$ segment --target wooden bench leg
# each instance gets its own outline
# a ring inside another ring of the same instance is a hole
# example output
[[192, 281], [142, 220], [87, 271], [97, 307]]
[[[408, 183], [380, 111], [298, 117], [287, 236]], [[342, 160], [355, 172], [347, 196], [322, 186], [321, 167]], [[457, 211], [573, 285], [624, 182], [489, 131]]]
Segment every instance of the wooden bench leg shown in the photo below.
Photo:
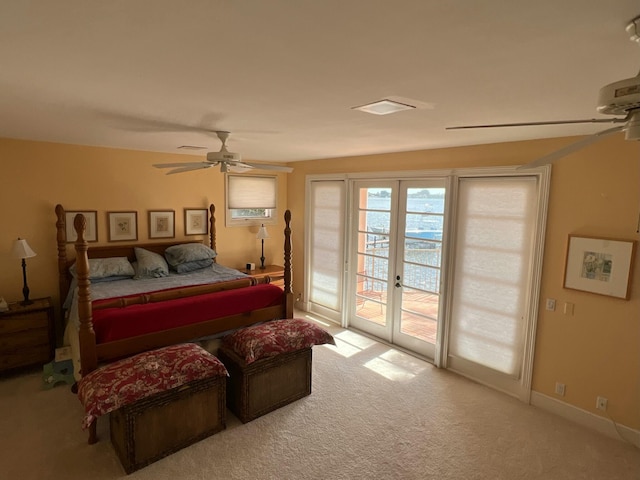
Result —
[[89, 433], [88, 444], [95, 444], [97, 441], [97, 421], [94, 419], [91, 423], [89, 427]]

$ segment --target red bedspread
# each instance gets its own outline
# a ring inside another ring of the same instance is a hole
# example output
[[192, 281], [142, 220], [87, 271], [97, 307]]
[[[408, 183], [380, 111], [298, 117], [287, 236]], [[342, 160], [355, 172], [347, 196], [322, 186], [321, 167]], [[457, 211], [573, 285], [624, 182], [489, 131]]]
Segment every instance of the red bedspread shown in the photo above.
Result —
[[[231, 315], [248, 312], [257, 309], [281, 304], [283, 293], [282, 288], [269, 284], [260, 285], [153, 303], [134, 305], [123, 308], [93, 309], [93, 325], [97, 343], [103, 343], [173, 328]], [[104, 301], [97, 300], [93, 305], [97, 305]]]

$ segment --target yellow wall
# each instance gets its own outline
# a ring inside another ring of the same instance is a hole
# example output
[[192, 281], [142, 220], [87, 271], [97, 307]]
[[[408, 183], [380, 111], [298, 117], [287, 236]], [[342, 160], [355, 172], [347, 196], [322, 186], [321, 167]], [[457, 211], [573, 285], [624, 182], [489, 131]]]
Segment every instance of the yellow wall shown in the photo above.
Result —
[[[595, 408], [596, 396], [608, 397], [608, 412], [617, 422], [636, 429], [640, 427], [640, 268], [639, 253], [633, 268], [634, 283], [630, 301], [563, 289], [563, 274], [568, 233], [614, 237], [635, 240], [639, 238], [636, 231], [640, 206], [640, 147], [638, 142], [625, 141], [621, 135], [598, 142], [586, 149], [565, 158], [553, 167], [551, 185], [535, 356], [533, 382], [533, 390], [599, 415]], [[304, 200], [305, 178], [307, 174], [372, 172], [523, 164], [576, 140], [564, 138], [368, 156], [293, 163], [295, 170], [289, 177], [288, 203], [292, 211], [294, 238], [293, 248], [294, 291], [302, 291], [304, 243], [302, 235], [294, 235], [304, 224]], [[544, 299], [548, 297], [556, 299], [559, 307], [554, 313], [544, 310]], [[554, 392], [556, 380], [566, 385], [566, 397], [557, 397]], [[565, 316], [562, 312], [563, 302], [575, 303], [574, 316]]]
[[[0, 139], [1, 176], [0, 185], [0, 203], [4, 217], [0, 231], [0, 294], [9, 301], [22, 299], [22, 272], [19, 260], [11, 257], [10, 252], [14, 240], [18, 237], [26, 238], [38, 256], [27, 260], [27, 275], [31, 298], [50, 296], [58, 298], [56, 227], [55, 205], [59, 203], [68, 210], [97, 210], [99, 242], [90, 245], [108, 244], [107, 211], [138, 211], [138, 239], [142, 242], [165, 242], [171, 239], [148, 240], [148, 210], [175, 209], [176, 240], [200, 240], [206, 236], [184, 236], [184, 208], [208, 208], [210, 203], [216, 204], [218, 263], [236, 268], [243, 268], [247, 262], [260, 263], [260, 242], [256, 239], [257, 227], [224, 227], [224, 175], [215, 169], [166, 176], [163, 171], [152, 167], [152, 163], [184, 162], [202, 159], [191, 155], [166, 154], [4, 139]], [[283, 264], [282, 252], [284, 220], [268, 229], [272, 238], [265, 241], [265, 263]], [[279, 202], [283, 212], [286, 205], [287, 174], [279, 174]]]
[[[595, 396], [602, 395], [609, 399], [608, 413], [618, 422], [632, 428], [640, 428], [640, 268], [639, 254], [632, 269], [635, 280], [630, 302], [562, 288], [567, 235], [572, 232], [638, 240], [636, 229], [640, 205], [640, 145], [617, 136], [608, 138], [564, 159], [553, 167], [545, 251], [540, 312], [538, 321], [533, 383], [534, 390], [595, 413]], [[220, 263], [239, 268], [249, 261], [259, 262], [260, 247], [255, 238], [255, 228], [224, 228], [222, 208], [224, 203], [224, 176], [212, 170], [169, 176], [151, 167], [152, 163], [192, 160], [188, 156], [0, 139], [0, 199], [4, 215], [0, 235], [0, 294], [11, 300], [21, 299], [22, 282], [20, 262], [7, 254], [17, 236], [26, 237], [38, 256], [27, 261], [31, 297], [50, 295], [57, 298], [57, 276], [54, 205], [59, 202], [69, 209], [98, 209], [99, 244], [107, 243], [106, 210], [137, 210], [139, 215], [139, 240], [148, 240], [147, 209], [176, 209], [176, 237], [183, 238], [183, 207], [205, 207], [212, 202], [218, 206], [218, 244]], [[570, 139], [565, 138], [303, 162], [295, 162], [293, 174], [280, 176], [280, 205], [292, 209], [294, 290], [302, 293], [304, 274], [303, 243], [305, 175], [319, 173], [346, 173], [508, 165], [525, 163], [568, 143]], [[281, 226], [269, 229], [273, 239], [265, 242], [266, 263], [280, 263], [282, 242]], [[546, 297], [556, 298], [560, 307], [565, 301], [575, 303], [575, 314], [571, 317], [563, 315], [561, 308], [554, 313], [543, 310]], [[556, 380], [566, 384], [566, 397], [558, 397], [553, 393]]]

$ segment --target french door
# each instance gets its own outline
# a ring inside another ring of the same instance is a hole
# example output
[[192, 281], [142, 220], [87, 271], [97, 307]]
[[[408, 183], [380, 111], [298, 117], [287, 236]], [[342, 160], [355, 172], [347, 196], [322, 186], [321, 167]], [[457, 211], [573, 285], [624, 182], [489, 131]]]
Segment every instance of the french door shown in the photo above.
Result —
[[530, 390], [536, 323], [542, 264], [550, 168], [543, 167], [520, 175], [511, 168], [473, 169], [410, 180], [402, 177], [389, 180], [371, 179], [314, 180], [307, 189], [311, 212], [307, 223], [308, 259], [309, 308], [319, 313], [433, 360], [437, 366], [447, 368], [528, 401]]
[[442, 280], [443, 242], [446, 182], [443, 178], [422, 180], [373, 181], [355, 181], [353, 185], [350, 264], [349, 279], [351, 287], [349, 325], [431, 359], [435, 358], [438, 333], [442, 313], [440, 291]]
[[539, 283], [539, 260], [542, 256], [542, 222], [536, 220], [540, 211], [540, 181], [535, 175], [459, 179], [457, 186], [457, 199], [452, 269], [446, 367], [523, 399], [528, 400], [536, 309], [537, 287]]

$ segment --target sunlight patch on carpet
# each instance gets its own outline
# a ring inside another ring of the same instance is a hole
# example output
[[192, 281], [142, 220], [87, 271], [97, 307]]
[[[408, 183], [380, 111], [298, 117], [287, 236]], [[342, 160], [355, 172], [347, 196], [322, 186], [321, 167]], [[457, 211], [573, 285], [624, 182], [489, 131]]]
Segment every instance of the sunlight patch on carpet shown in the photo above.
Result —
[[390, 349], [379, 356], [383, 359], [416, 375], [426, 370], [431, 365], [423, 360], [420, 360], [410, 355], [393, 349]]
[[335, 346], [327, 345], [326, 346], [344, 357], [348, 358], [359, 353], [368, 348], [374, 346], [376, 342], [366, 337], [362, 336], [350, 331], [346, 330], [334, 335]]
[[365, 363], [364, 366], [370, 370], [392, 381], [404, 381], [409, 380], [416, 375], [399, 366], [379, 357], [377, 357]]

